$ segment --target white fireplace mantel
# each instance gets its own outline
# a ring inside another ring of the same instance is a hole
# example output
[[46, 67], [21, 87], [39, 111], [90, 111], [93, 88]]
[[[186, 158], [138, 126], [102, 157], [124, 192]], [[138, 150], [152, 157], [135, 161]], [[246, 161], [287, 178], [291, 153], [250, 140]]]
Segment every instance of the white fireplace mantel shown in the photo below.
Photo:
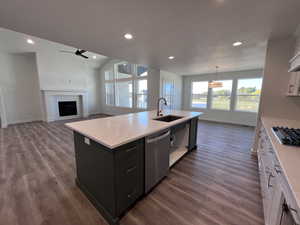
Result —
[[75, 99], [79, 101], [79, 117], [87, 117], [89, 116], [88, 109], [88, 95], [86, 90], [81, 90], [61, 89], [43, 89], [45, 90], [41, 90], [43, 98], [44, 106], [45, 121], [49, 122], [58, 120], [63, 119], [58, 116], [58, 110], [57, 99], [60, 98], [68, 98], [72, 97], [77, 98]]

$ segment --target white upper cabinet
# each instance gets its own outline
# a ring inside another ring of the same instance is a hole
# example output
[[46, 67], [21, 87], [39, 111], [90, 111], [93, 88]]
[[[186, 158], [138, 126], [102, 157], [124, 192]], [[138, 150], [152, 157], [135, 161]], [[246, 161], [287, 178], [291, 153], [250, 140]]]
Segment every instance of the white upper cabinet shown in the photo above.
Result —
[[295, 51], [295, 56], [289, 61], [290, 65], [289, 71], [290, 73], [290, 78], [287, 92], [287, 96], [300, 96], [300, 38], [299, 36], [296, 40]]
[[295, 72], [300, 71], [300, 52], [299, 52], [288, 62], [290, 63], [290, 67], [289, 72]]
[[287, 96], [300, 96], [300, 72], [291, 72], [290, 74], [290, 78], [287, 92]]

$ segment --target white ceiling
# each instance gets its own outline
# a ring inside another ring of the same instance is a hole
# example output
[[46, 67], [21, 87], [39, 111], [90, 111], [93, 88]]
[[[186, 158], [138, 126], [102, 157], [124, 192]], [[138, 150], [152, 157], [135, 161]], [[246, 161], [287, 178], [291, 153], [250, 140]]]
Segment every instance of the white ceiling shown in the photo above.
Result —
[[[104, 63], [108, 61], [108, 57], [91, 52], [83, 53], [90, 58], [88, 59], [82, 58], [70, 53], [64, 53], [59, 51], [63, 50], [76, 52], [76, 48], [57, 43], [34, 37], [28, 36], [28, 35], [16, 32], [2, 28], [0, 28], [0, 52], [5, 53], [18, 53], [37, 52], [35, 53], [43, 52], [54, 53], [55, 55], [60, 54], [65, 57], [72, 57], [85, 62], [89, 63], [90, 66], [97, 68], [101, 67]], [[33, 45], [27, 43], [28, 38], [34, 40], [35, 44]], [[96, 56], [96, 59], [93, 59], [93, 56]]]
[[[213, 72], [216, 64], [220, 66], [220, 71], [228, 71], [259, 68], [263, 68], [266, 44], [268, 38], [277, 38], [289, 35], [294, 32], [300, 20], [300, 0], [294, 0], [146, 0], [53, 0], [49, 1], [33, 0], [10, 0], [1, 2], [0, 13], [0, 26], [53, 41], [99, 53], [99, 54], [127, 60], [131, 62], [147, 64], [159, 68], [182, 74], [195, 74]], [[132, 33], [136, 38], [130, 41], [124, 40], [123, 35], [128, 32]], [[238, 40], [244, 41], [244, 45], [237, 48], [232, 48], [232, 43]], [[173, 55], [177, 58], [172, 61], [168, 60], [168, 55]]]

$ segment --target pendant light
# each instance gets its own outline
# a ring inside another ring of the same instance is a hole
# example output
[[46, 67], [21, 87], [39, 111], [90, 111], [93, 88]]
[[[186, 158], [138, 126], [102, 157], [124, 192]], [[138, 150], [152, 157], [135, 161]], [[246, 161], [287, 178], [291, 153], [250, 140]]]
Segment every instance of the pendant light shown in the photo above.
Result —
[[[219, 81], [215, 80], [214, 80], [208, 83], [208, 85], [209, 88], [219, 88], [223, 87], [223, 83]], [[218, 76], [218, 71], [219, 67], [217, 65], [216, 68], [216, 80]]]

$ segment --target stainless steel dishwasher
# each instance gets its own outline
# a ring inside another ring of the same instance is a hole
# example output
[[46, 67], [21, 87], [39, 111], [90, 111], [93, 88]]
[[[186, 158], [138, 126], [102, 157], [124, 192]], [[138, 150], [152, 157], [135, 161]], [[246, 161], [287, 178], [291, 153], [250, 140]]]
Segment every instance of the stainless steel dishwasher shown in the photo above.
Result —
[[168, 174], [169, 166], [170, 143], [170, 130], [164, 130], [166, 131], [159, 132], [153, 135], [146, 137], [145, 154], [145, 193], [149, 192], [158, 182]]

